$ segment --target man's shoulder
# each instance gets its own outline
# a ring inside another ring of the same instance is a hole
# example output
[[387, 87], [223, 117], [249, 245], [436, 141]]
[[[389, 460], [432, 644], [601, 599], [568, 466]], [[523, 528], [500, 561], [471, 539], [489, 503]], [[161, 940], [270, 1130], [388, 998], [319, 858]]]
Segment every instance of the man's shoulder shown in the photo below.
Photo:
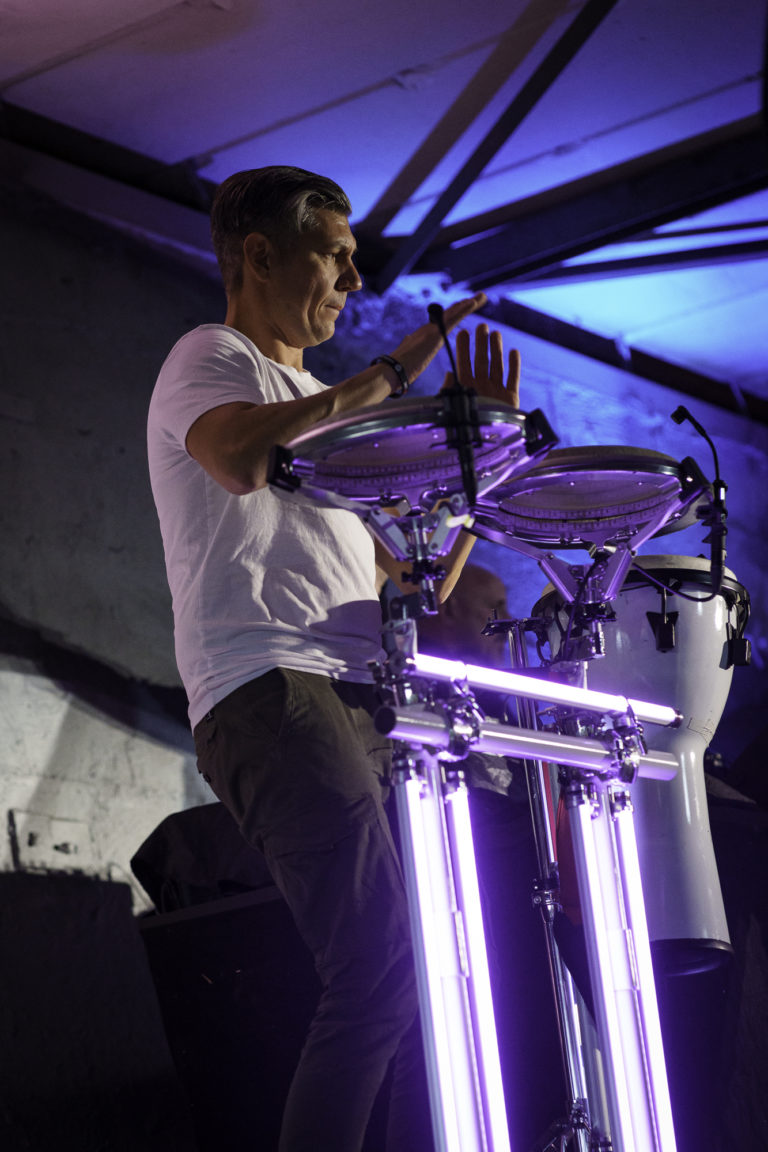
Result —
[[205, 323], [183, 334], [176, 342], [167, 357], [166, 364], [179, 357], [215, 355], [220, 354], [244, 354], [252, 359], [261, 361], [265, 359], [262, 354], [249, 338], [237, 330], [223, 323]]

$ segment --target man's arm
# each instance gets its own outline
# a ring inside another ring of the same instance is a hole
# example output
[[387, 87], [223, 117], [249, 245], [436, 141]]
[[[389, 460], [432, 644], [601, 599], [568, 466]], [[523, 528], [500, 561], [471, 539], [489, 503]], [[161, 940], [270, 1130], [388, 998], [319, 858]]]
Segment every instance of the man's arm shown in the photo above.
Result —
[[[468, 331], [459, 331], [456, 340], [456, 367], [462, 387], [473, 387], [482, 398], [498, 400], [517, 408], [519, 404], [520, 359], [518, 350], [511, 350], [508, 359], [508, 370], [505, 378], [502, 336], [498, 331], [489, 332], [487, 325], [482, 324], [477, 327], [475, 338], [475, 356], [471, 356], [471, 340]], [[475, 543], [475, 537], [462, 531], [443, 562], [447, 577], [437, 586], [438, 600], [441, 604], [448, 598], [457, 581]], [[390, 554], [381, 542], [376, 541], [376, 563], [404, 593], [413, 591], [415, 586], [403, 580], [404, 565]], [[446, 378], [443, 388], [454, 382], [450, 373]]]
[[[462, 530], [447, 556], [442, 559], [442, 565], [446, 571], [445, 579], [439, 582], [436, 589], [438, 602], [442, 603], [448, 598], [456, 583], [475, 543], [475, 537]], [[386, 548], [380, 540], [374, 540], [376, 563], [381, 572], [390, 578], [404, 595], [416, 591], [416, 585], [403, 578], [403, 574], [411, 571], [411, 566], [407, 563], [397, 560]]]
[[[186, 442], [187, 452], [226, 490], [239, 496], [266, 486], [270, 453], [274, 445], [287, 443], [322, 419], [383, 402], [399, 384], [396, 372], [387, 364], [377, 364], [321, 393], [278, 403], [256, 405], [239, 402], [221, 405], [205, 413], [195, 421], [188, 433]], [[416, 380], [441, 348], [442, 340], [436, 325], [427, 323], [408, 335], [393, 352], [393, 357], [402, 364], [409, 380]], [[445, 313], [446, 326], [450, 331], [485, 303], [485, 296], [481, 293], [450, 306]]]

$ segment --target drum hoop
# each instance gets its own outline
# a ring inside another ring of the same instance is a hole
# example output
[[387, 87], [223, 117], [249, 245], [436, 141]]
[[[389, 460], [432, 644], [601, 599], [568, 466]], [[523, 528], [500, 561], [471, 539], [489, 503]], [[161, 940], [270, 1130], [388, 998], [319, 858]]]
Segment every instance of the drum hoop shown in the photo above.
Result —
[[[671, 504], [672, 512], [665, 528], [672, 532], [686, 515], [694, 497], [686, 500], [687, 470], [683, 464], [662, 453], [628, 446], [615, 445], [554, 449], [535, 467], [524, 470], [493, 489], [490, 498], [481, 501], [483, 512], [512, 538], [516, 537], [545, 546], [567, 548], [610, 538], [615, 541], [631, 540], [660, 512]], [[595, 477], [597, 492], [579, 486], [583, 477]], [[611, 480], [615, 477], [616, 496], [611, 500]]]
[[650, 473], [666, 471], [679, 475], [681, 463], [667, 454], [634, 446], [616, 445], [599, 446], [556, 447], [548, 453], [546, 460], [529, 470], [521, 480], [529, 476], [543, 476], [588, 471], [646, 471]]
[[[325, 418], [291, 440], [286, 446], [293, 454], [300, 454], [302, 448], [312, 448], [314, 452], [340, 444], [339, 432], [345, 433], [340, 442], [346, 446], [361, 438], [379, 435], [391, 431], [402, 430], [404, 426], [443, 429], [448, 423], [448, 418], [441, 401], [433, 399], [431, 403], [423, 397], [413, 397], [398, 401], [386, 401], [386, 408], [380, 405], [358, 409], [346, 416]], [[478, 422], [484, 428], [492, 429], [498, 425], [504, 425], [515, 431], [519, 437], [523, 437], [526, 414], [507, 405], [478, 398], [477, 405]], [[432, 411], [425, 413], [423, 420], [415, 419], [413, 415], [431, 406]]]
[[[673, 582], [696, 584], [712, 590], [711, 569], [688, 568], [679, 566], [673, 567], [645, 566], [634, 564], [629, 570], [619, 594], [643, 587], [659, 588], [652, 580], [643, 578], [648, 574], [653, 577], [660, 583], [669, 588]], [[740, 602], [749, 604], [749, 592], [731, 573], [723, 572], [719, 594], [727, 600], [726, 591], [734, 604]]]
[[[702, 590], [712, 588], [711, 569], [689, 568], [678, 565], [674, 567], [648, 566], [633, 565], [629, 570], [617, 597], [644, 589], [651, 589], [661, 594], [662, 589], [651, 579], [642, 579], [647, 574], [653, 575], [674, 594], [676, 590], [669, 585], [674, 581], [679, 579], [680, 584], [698, 584]], [[726, 571], [723, 575], [720, 589], [718, 595], [722, 597], [728, 609], [740, 608], [742, 620], [737, 625], [737, 634], [742, 636], [748, 622], [751, 606], [749, 591], [734, 576]], [[532, 609], [532, 616], [542, 615], [544, 610], [544, 602], [557, 594], [556, 588], [549, 584], [546, 590], [538, 597]], [[701, 596], [701, 603], [709, 600], [709, 596]], [[673, 606], [668, 603], [668, 609], [672, 610]]]
[[[556, 488], [562, 481], [574, 476], [579, 476], [585, 473], [593, 474], [598, 470], [585, 464], [565, 468], [556, 464], [550, 468], [546, 462], [515, 477], [498, 493], [499, 507], [508, 502], [548, 489]], [[660, 462], [652, 467], [634, 465], [629, 467], [629, 461], [624, 465], [605, 467], [599, 470], [603, 475], [614, 473], [629, 473], [638, 477], [638, 483], [643, 483], [643, 476], [649, 481], [658, 477], [667, 477], [676, 481], [681, 491], [683, 487], [680, 465], [673, 462]], [[657, 492], [640, 497], [628, 507], [636, 507], [646, 501], [664, 499]], [[547, 509], [537, 510], [535, 514], [547, 518], [549, 514]], [[551, 518], [565, 515], [558, 509]]]
[[[410, 501], [437, 498], [461, 488], [461, 463], [457, 446], [451, 443], [452, 417], [441, 399], [417, 397], [357, 410], [345, 416], [326, 418], [290, 441], [287, 446], [292, 455], [292, 470], [295, 476], [324, 489], [355, 498], [364, 503], [405, 498]], [[530, 466], [530, 456], [527, 451], [527, 414], [502, 402], [478, 400], [478, 443], [473, 445], [474, 470], [481, 489], [488, 490], [493, 484], [504, 482], [517, 468]], [[397, 440], [401, 436], [406, 438], [400, 445]]]

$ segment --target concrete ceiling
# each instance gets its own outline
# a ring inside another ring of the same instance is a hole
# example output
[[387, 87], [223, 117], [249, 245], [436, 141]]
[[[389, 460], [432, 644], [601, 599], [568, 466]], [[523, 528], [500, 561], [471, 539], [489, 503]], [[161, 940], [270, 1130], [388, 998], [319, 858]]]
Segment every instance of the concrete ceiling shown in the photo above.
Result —
[[493, 315], [604, 360], [639, 365], [645, 373], [765, 422], [768, 418], [768, 153], [763, 113], [766, 0], [503, 0], [391, 0], [385, 4], [303, 0], [0, 0], [0, 155], [26, 179], [92, 213], [210, 260], [204, 215], [213, 184], [237, 169], [289, 162], [333, 176], [350, 194], [366, 280], [381, 292], [406, 276], [487, 289]]

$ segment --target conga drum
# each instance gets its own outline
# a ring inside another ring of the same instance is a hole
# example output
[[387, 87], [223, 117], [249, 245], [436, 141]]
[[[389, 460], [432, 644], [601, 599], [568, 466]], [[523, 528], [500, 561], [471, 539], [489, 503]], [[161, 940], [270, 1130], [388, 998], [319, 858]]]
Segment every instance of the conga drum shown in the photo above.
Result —
[[[681, 769], [673, 782], [636, 779], [631, 790], [649, 932], [655, 959], [667, 972], [695, 972], [716, 966], [730, 951], [730, 941], [710, 831], [703, 757], [725, 708], [733, 673], [733, 648], [743, 635], [749, 612], [749, 594], [727, 569], [718, 596], [711, 597], [710, 563], [707, 559], [670, 555], [637, 557], [612, 607], [616, 618], [604, 624], [605, 655], [588, 662], [587, 679], [589, 687], [672, 705], [683, 714], [683, 723], [676, 729], [645, 726], [648, 747], [677, 755]], [[546, 618], [551, 652], [556, 662], [560, 640], [567, 632], [571, 605], [564, 603], [556, 591], [548, 590], [533, 611]]]

